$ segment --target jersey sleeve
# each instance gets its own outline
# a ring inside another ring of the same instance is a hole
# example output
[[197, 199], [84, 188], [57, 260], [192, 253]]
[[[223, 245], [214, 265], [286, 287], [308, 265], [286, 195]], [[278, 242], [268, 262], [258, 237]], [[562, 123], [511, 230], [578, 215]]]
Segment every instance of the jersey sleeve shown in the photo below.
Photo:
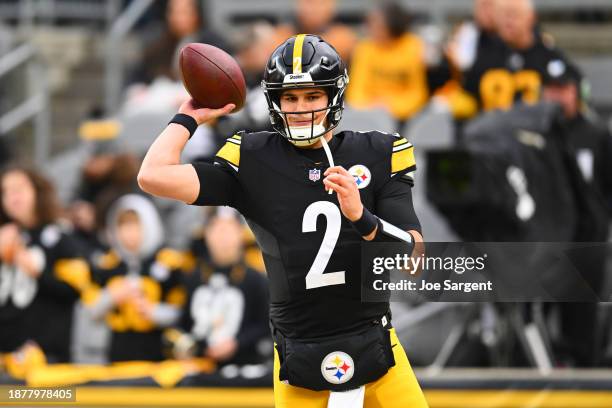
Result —
[[393, 143], [391, 155], [391, 178], [399, 178], [406, 182], [412, 186], [414, 183], [414, 172], [416, 169], [416, 163], [414, 153], [414, 146], [406, 139], [402, 137], [398, 137]]
[[413, 207], [412, 194], [412, 188], [414, 184], [414, 172], [416, 169], [416, 164], [414, 154], [414, 146], [406, 139], [394, 133], [390, 158], [390, 174], [387, 172], [389, 179], [375, 192], [375, 204], [374, 213], [383, 220], [403, 230], [410, 230], [412, 229], [420, 231], [420, 224]]
[[239, 209], [242, 196], [242, 188], [240, 184], [238, 176], [240, 159], [240, 149], [241, 135], [234, 135], [226, 140], [226, 142], [217, 153], [213, 163], [197, 162], [192, 164], [197, 174], [200, 185], [200, 190], [197, 198], [191, 205], [206, 206], [226, 205]]
[[378, 217], [405, 231], [410, 230], [416, 230], [421, 232], [421, 228], [419, 220], [414, 209], [412, 197], [412, 185], [400, 176], [387, 182], [383, 188], [378, 192], [376, 202], [376, 208], [375, 212]]

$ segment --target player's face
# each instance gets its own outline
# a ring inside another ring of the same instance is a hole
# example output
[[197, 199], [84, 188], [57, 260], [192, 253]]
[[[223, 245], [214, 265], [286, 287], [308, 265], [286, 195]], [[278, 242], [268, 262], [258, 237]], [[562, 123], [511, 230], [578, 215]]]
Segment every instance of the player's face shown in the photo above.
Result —
[[[284, 91], [280, 98], [281, 109], [283, 112], [309, 112], [299, 114], [286, 114], [288, 127], [310, 127], [313, 121], [314, 116], [314, 125], [322, 124], [327, 112], [326, 108], [328, 103], [328, 97], [325, 91], [319, 88], [305, 88], [301, 89], [293, 89]], [[308, 111], [314, 111], [319, 110], [313, 114]]]
[[8, 216], [23, 225], [28, 226], [34, 222], [35, 215], [36, 195], [35, 189], [31, 181], [26, 174], [20, 171], [12, 171], [4, 175], [1, 183], [2, 193], [2, 205], [5, 212]]

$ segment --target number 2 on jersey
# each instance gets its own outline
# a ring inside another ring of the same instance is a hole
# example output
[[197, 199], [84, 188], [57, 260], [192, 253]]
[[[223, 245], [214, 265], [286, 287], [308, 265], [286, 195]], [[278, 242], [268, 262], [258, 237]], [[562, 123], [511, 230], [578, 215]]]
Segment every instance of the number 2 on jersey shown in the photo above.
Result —
[[302, 227], [302, 232], [304, 233], [316, 231], [316, 222], [319, 215], [324, 215], [327, 223], [324, 237], [318, 252], [306, 276], [306, 289], [312, 289], [325, 286], [336, 285], [345, 283], [345, 271], [323, 273], [331, 257], [339, 236], [341, 228], [341, 214], [339, 208], [333, 203], [326, 201], [318, 201], [309, 205], [304, 212]]

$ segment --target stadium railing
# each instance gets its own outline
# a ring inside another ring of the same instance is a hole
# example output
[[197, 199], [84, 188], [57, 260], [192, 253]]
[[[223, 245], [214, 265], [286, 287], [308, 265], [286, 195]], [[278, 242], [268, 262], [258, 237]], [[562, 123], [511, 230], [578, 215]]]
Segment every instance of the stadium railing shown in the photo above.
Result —
[[34, 136], [35, 140], [34, 151], [34, 156], [37, 162], [45, 163], [49, 156], [50, 131], [49, 94], [43, 67], [37, 60], [36, 49], [30, 44], [26, 43], [15, 48], [0, 58], [0, 78], [25, 65], [25, 70], [27, 77], [27, 99], [0, 116], [0, 135], [5, 135], [23, 123], [32, 120], [34, 125]]
[[10, 1], [0, 1], [0, 19], [9, 20], [14, 20], [21, 26], [27, 27], [32, 26], [34, 22], [49, 23], [53, 23], [59, 20], [63, 20], [70, 19], [78, 22], [93, 21], [100, 21], [107, 25], [117, 17], [122, 5], [122, 0], [20, 0], [16, 1], [12, 0]]

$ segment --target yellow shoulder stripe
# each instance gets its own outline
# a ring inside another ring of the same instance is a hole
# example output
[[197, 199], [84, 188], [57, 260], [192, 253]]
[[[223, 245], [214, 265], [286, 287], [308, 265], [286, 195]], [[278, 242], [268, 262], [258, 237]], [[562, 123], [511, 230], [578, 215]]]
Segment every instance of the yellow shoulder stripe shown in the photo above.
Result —
[[414, 154], [414, 150], [413, 145], [409, 147], [392, 153], [391, 158], [391, 173], [395, 173], [412, 168], [416, 165]]
[[230, 141], [235, 139], [230, 138], [224, 145], [217, 153], [216, 156], [223, 159], [237, 167], [239, 166], [240, 156], [240, 145]]
[[407, 139], [403, 138], [402, 138], [398, 140], [392, 143], [394, 147], [408, 143]]

